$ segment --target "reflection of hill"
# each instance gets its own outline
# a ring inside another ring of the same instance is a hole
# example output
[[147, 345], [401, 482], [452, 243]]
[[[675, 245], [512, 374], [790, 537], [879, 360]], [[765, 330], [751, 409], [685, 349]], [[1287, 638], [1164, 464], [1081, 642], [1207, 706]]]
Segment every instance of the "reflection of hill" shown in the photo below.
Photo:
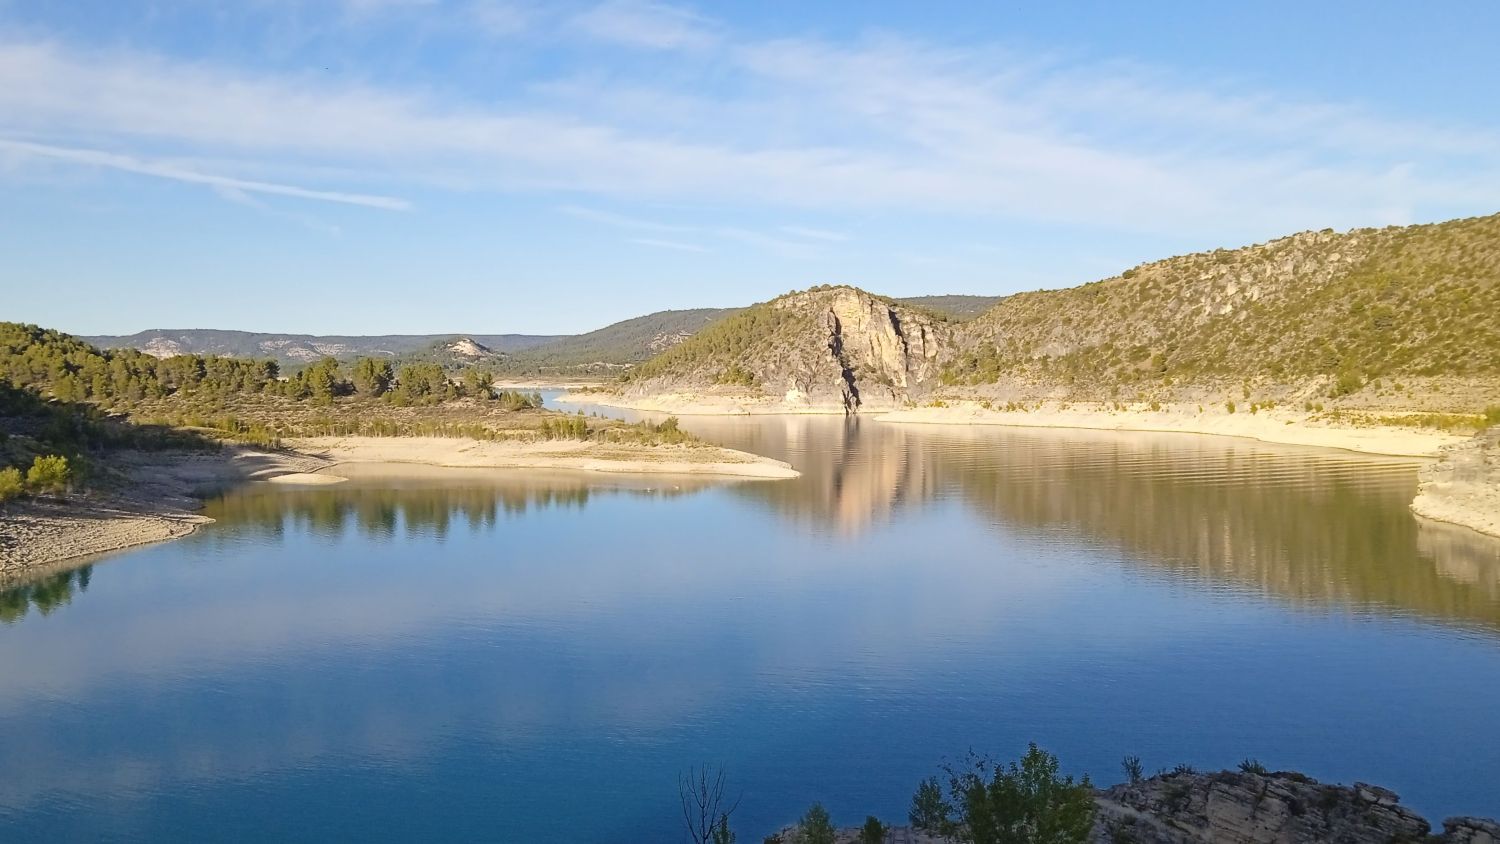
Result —
[[692, 430], [718, 442], [791, 461], [804, 475], [794, 482], [736, 487], [736, 494], [759, 501], [800, 522], [833, 522], [842, 533], [855, 533], [884, 520], [903, 505], [955, 493], [989, 519], [1017, 531], [1065, 532], [1122, 549], [1134, 565], [1211, 584], [1227, 584], [1298, 602], [1369, 606], [1500, 629], [1500, 543], [1472, 533], [1419, 522], [1406, 509], [1417, 483], [1412, 461], [1271, 446], [1242, 440], [1170, 434], [920, 426], [784, 417], [691, 423]]
[[370, 476], [335, 486], [291, 490], [261, 485], [240, 488], [208, 503], [203, 513], [219, 521], [266, 535], [280, 535], [290, 529], [331, 536], [351, 528], [370, 538], [394, 537], [401, 534], [424, 533], [445, 537], [455, 520], [471, 528], [493, 525], [506, 516], [518, 515], [534, 509], [583, 508], [595, 495], [622, 494], [675, 496], [695, 492], [707, 483], [671, 482], [663, 486], [627, 482], [601, 481], [571, 473], [462, 471], [447, 469], [445, 473], [412, 478]]
[[1500, 545], [1472, 535], [1466, 544], [1435, 539], [1406, 509], [1416, 482], [1411, 463], [1169, 435], [1068, 435], [1008, 433], [982, 459], [962, 460], [957, 449], [932, 449], [947, 477], [958, 483], [968, 501], [987, 515], [1022, 530], [1067, 528], [1123, 549], [1139, 565], [1210, 583], [1226, 583], [1301, 602], [1375, 605], [1437, 618], [1500, 628], [1500, 603], [1496, 602], [1495, 566], [1500, 563]]

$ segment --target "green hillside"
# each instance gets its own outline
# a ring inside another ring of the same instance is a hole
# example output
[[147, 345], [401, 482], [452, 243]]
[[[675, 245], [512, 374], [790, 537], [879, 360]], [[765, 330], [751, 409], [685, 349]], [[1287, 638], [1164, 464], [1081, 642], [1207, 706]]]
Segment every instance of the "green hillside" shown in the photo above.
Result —
[[1145, 264], [1113, 278], [1065, 290], [1021, 294], [1007, 298], [961, 329], [943, 377], [948, 385], [980, 385], [1011, 381], [1079, 387], [1160, 387], [1248, 382], [1278, 384], [1325, 382], [1327, 395], [1346, 395], [1382, 379], [1445, 378], [1491, 379], [1500, 373], [1500, 221], [1500, 215], [1425, 225], [1300, 234], [1236, 250], [1217, 250]]
[[561, 338], [510, 355], [502, 366], [504, 372], [518, 374], [566, 374], [608, 373], [646, 360], [658, 353], [673, 347], [702, 329], [741, 310], [704, 308], [664, 311], [618, 322], [589, 333]]

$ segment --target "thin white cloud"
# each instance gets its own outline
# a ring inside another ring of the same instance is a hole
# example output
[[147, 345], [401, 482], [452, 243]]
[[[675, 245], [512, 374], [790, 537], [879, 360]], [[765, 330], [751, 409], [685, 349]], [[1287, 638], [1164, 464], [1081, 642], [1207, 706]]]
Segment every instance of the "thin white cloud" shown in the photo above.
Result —
[[832, 242], [845, 242], [851, 239], [849, 235], [843, 233], [820, 229], [797, 226], [782, 226], [780, 231], [802, 238]]
[[710, 46], [719, 40], [710, 21], [691, 9], [647, 0], [608, 0], [574, 17], [570, 22], [573, 28], [595, 39], [633, 47], [657, 50], [695, 49]]
[[688, 233], [700, 231], [697, 227], [673, 224], [668, 224], [646, 219], [574, 205], [559, 206], [558, 211], [573, 217], [607, 225], [623, 228], [665, 233]]
[[[135, 53], [74, 49], [48, 42], [0, 42], [0, 132], [57, 148], [117, 150], [126, 163], [144, 164], [182, 157], [231, 160], [245, 182], [276, 187], [337, 171], [340, 184], [409, 184], [463, 191], [561, 191], [619, 201], [685, 200], [705, 204], [996, 216], [1178, 234], [1336, 226], [1491, 210], [1500, 191], [1500, 129], [1390, 120], [1341, 104], [1301, 103], [1268, 94], [1235, 92], [1128, 67], [1063, 65], [1050, 59], [881, 38], [849, 44], [815, 40], [739, 40], [678, 7], [611, 3], [583, 13], [595, 28], [586, 35], [699, 48], [682, 63], [702, 62], [716, 73], [712, 94], [700, 88], [698, 74], [637, 74], [607, 65], [557, 86], [535, 85], [514, 97], [477, 98], [467, 91], [386, 87], [331, 81], [325, 76], [272, 74]], [[827, 239], [783, 227], [791, 242]], [[354, 198], [405, 205], [375, 191]], [[652, 14], [677, 24], [650, 26], [639, 23]], [[682, 234], [657, 222], [637, 230]]]
[[701, 253], [708, 253], [710, 249], [697, 245], [683, 242], [652, 238], [628, 238], [627, 242], [650, 247], [677, 251]]
[[42, 158], [114, 170], [210, 187], [222, 191], [265, 194], [391, 210], [408, 210], [411, 206], [407, 201], [386, 196], [318, 190], [288, 185], [248, 180], [199, 172], [174, 165], [149, 161], [98, 150], [59, 147], [22, 141], [0, 139], [0, 150], [17, 156]]

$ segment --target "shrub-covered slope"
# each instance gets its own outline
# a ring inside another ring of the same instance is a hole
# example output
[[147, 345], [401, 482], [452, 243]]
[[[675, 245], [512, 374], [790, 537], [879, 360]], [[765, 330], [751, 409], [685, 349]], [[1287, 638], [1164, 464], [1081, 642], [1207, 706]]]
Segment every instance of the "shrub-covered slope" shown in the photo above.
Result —
[[1027, 293], [1009, 297], [964, 327], [946, 364], [945, 383], [979, 385], [1011, 380], [1042, 386], [1156, 388], [1190, 385], [1317, 383], [1320, 393], [1335, 396], [1353, 393], [1375, 382], [1431, 378], [1492, 379], [1500, 375], [1500, 215], [1418, 226], [1303, 233], [1236, 250], [1218, 250], [1148, 263], [1109, 279], [1066, 290]]

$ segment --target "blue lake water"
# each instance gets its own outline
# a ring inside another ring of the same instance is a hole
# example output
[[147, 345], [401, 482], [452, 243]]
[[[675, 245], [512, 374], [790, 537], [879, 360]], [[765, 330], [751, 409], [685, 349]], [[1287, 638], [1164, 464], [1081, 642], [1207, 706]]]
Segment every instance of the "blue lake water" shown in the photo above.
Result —
[[915, 783], [971, 748], [1013, 758], [1032, 740], [1060, 756], [1066, 770], [1112, 784], [1127, 753], [1158, 767], [1230, 768], [1246, 757], [1332, 781], [1384, 783], [1433, 820], [1455, 813], [1500, 815], [1500, 543], [1414, 519], [1405, 508], [1417, 483], [1414, 462], [1194, 436], [882, 425], [866, 419], [684, 419], [684, 426], [716, 441], [789, 460], [805, 474], [795, 481], [728, 482], [533, 472], [452, 471], [399, 479], [362, 475], [333, 488], [244, 487], [208, 504], [216, 523], [182, 541], [129, 551], [0, 592], [0, 840], [450, 840], [626, 842], [680, 840], [675, 776], [691, 764], [722, 763], [742, 801], [734, 823], [742, 841], [756, 841], [821, 799], [840, 822], [903, 820]]

